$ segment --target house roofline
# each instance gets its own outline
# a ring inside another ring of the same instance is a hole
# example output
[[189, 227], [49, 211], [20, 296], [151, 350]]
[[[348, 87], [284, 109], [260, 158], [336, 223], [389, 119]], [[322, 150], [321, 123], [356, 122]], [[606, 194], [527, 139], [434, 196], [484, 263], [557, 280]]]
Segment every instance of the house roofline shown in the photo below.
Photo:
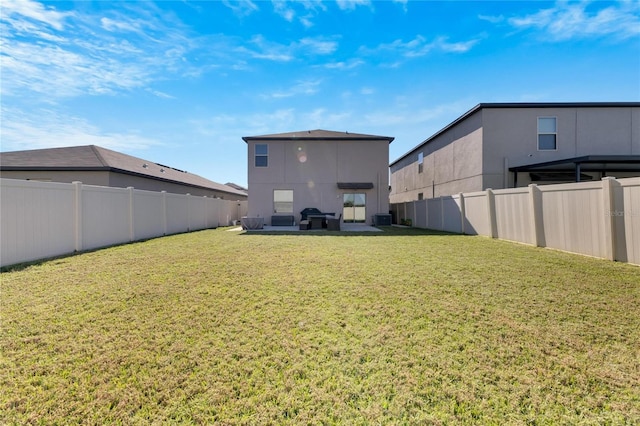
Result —
[[390, 167], [399, 162], [413, 152], [427, 144], [437, 137], [444, 133], [480, 110], [485, 109], [512, 108], [587, 108], [610, 107], [617, 107], [621, 108], [630, 107], [640, 107], [640, 102], [541, 102], [539, 103], [532, 102], [528, 103], [480, 103], [475, 106], [447, 125], [443, 128], [390, 163]]
[[390, 143], [396, 138], [392, 137], [345, 132], [330, 131], [318, 129], [316, 130], [309, 130], [285, 133], [242, 137], [246, 144], [251, 141], [272, 141], [276, 140], [283, 141], [300, 141], [323, 140], [338, 140], [361, 141], [365, 141], [384, 140]]
[[226, 190], [189, 183], [176, 180], [158, 177], [146, 174], [108, 166], [98, 167], [57, 167], [35, 166], [4, 166], [0, 165], [0, 171], [39, 171], [62, 172], [72, 171], [75, 172], [79, 171], [92, 172], [110, 172], [145, 178], [148, 179], [195, 188], [219, 192], [226, 194], [240, 196], [248, 196], [243, 191], [237, 190], [237, 192], [227, 191]]

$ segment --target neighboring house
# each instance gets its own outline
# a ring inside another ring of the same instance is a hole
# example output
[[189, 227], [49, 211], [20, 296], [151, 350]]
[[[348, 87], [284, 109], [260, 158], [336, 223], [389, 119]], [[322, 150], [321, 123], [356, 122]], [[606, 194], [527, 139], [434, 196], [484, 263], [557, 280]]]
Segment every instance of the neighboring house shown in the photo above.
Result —
[[247, 193], [233, 187], [217, 183], [191, 173], [93, 145], [18, 151], [0, 153], [0, 177], [7, 178], [70, 183], [76, 180], [88, 185], [116, 187], [133, 187], [137, 189], [182, 194], [188, 193], [192, 195], [243, 201], [247, 199]]
[[391, 186], [390, 203], [396, 203], [483, 190], [526, 186], [531, 183], [539, 184], [572, 182], [586, 180], [598, 180], [605, 176], [624, 177], [640, 176], [640, 102], [606, 103], [481, 103], [398, 159], [391, 163]]
[[301, 219], [301, 212], [306, 208], [315, 208], [324, 213], [342, 214], [342, 220], [346, 222], [371, 224], [374, 214], [389, 214], [388, 166], [389, 146], [394, 137], [378, 136], [321, 130], [304, 131], [242, 138], [248, 145], [248, 216], [253, 217], [263, 217], [266, 224], [270, 224], [272, 216], [293, 216], [296, 222]]

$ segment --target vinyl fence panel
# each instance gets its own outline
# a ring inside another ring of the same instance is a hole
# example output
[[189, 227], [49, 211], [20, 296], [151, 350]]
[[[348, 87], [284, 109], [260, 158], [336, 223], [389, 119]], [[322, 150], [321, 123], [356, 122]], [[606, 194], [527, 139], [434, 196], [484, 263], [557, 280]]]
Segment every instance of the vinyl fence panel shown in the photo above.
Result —
[[462, 233], [462, 215], [461, 198], [458, 194], [454, 196], [441, 198], [442, 216], [442, 230], [444, 231], [456, 233]]
[[166, 193], [166, 217], [167, 225], [166, 227], [168, 235], [177, 233], [188, 232], [189, 228], [189, 216], [188, 195], [180, 194], [172, 194]]
[[616, 260], [625, 261], [636, 264], [640, 264], [640, 178], [620, 180], [621, 195], [616, 198], [623, 199], [618, 208], [608, 214], [614, 216], [618, 223], [622, 222], [622, 226], [617, 227], [623, 231], [616, 235], [616, 247], [620, 255]]
[[133, 202], [134, 240], [146, 239], [161, 236], [165, 234], [164, 223], [165, 217], [163, 194], [157, 192], [141, 190], [133, 190]]
[[79, 181], [72, 184], [41, 182], [7, 179], [0, 179], [0, 266], [4, 266], [67, 254], [77, 251], [92, 249], [170, 234], [219, 226], [220, 224], [229, 225], [247, 212], [247, 201], [234, 201], [160, 192], [137, 190], [133, 188], [117, 188], [83, 185]]
[[494, 191], [495, 197], [495, 210], [498, 238], [530, 244], [535, 244], [533, 237], [534, 233], [533, 212], [531, 208], [531, 197], [529, 188], [515, 188], [517, 189], [499, 190]]
[[188, 196], [188, 208], [189, 218], [188, 222], [190, 231], [206, 229], [207, 225], [206, 203], [207, 199], [203, 197], [196, 197]]
[[539, 188], [542, 194], [544, 238], [547, 247], [599, 257], [606, 258], [606, 244], [604, 232], [605, 217], [601, 182], [589, 182], [585, 183], [540, 186]]
[[465, 223], [465, 234], [478, 235], [491, 236], [491, 227], [487, 204], [487, 193], [483, 191], [481, 192], [475, 192], [467, 194], [464, 194], [464, 198], [466, 214]]
[[413, 201], [415, 212], [416, 212], [415, 216], [415, 220], [413, 224], [414, 227], [423, 228], [428, 228], [428, 223], [427, 218], [428, 220], [427, 205], [427, 200], [419, 200], [414, 202]]
[[130, 190], [123, 188], [115, 188], [83, 185], [81, 190], [82, 216], [81, 228], [82, 232], [82, 249], [87, 250], [127, 242], [132, 240], [130, 233], [131, 229], [130, 216]]
[[438, 230], [442, 230], [442, 213], [441, 198], [433, 199], [426, 199], [427, 211], [427, 228], [432, 229]]
[[390, 205], [398, 223], [402, 217], [410, 217], [409, 212], [417, 212], [413, 226], [445, 231], [488, 236], [607, 259], [640, 264], [640, 178], [619, 179], [603, 177], [602, 181], [540, 186], [534, 185], [524, 188], [490, 190]]
[[60, 255], [66, 253], [73, 252], [75, 248], [75, 188], [68, 184], [3, 179], [0, 188], [0, 216], [1, 220], [0, 233], [0, 254], [2, 266], [22, 262]]

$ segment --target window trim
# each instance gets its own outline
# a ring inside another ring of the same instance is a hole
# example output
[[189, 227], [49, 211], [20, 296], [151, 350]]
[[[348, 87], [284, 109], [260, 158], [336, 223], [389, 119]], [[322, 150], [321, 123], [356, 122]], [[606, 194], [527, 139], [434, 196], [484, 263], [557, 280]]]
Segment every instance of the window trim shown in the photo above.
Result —
[[[294, 210], [294, 189], [274, 189], [272, 195], [273, 195], [272, 199], [273, 203], [273, 210], [274, 214], [292, 214]], [[276, 192], [291, 192], [291, 201], [276, 201]], [[284, 211], [278, 209], [276, 203], [279, 203], [279, 205], [286, 203], [290, 203], [290, 210]]]
[[[536, 137], [537, 151], [558, 151], [558, 123], [557, 116], [538, 116], [537, 119], [537, 135]], [[540, 127], [540, 119], [555, 119], [555, 132], [541, 132]], [[545, 149], [540, 147], [540, 135], [554, 135], [554, 149]]]
[[[268, 167], [269, 148], [268, 144], [255, 144], [254, 147], [254, 167], [264, 168]], [[258, 154], [258, 146], [263, 147], [263, 145], [266, 149], [266, 154]], [[264, 158], [265, 160], [265, 164], [263, 165], [259, 165], [258, 162], [258, 158]]]

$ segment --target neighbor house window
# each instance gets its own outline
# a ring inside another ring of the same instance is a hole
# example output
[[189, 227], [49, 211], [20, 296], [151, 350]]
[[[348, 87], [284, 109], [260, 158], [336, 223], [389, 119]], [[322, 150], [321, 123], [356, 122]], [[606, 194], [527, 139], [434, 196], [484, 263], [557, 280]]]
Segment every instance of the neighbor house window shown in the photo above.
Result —
[[422, 200], [424, 199], [424, 195], [421, 191], [421, 193], [418, 193], [418, 200]]
[[274, 213], [293, 213], [293, 190], [274, 190]]
[[268, 167], [268, 144], [255, 144], [255, 167]]
[[421, 151], [418, 155], [418, 173], [422, 173], [423, 172], [424, 156], [422, 152]]
[[556, 117], [538, 117], [538, 150], [557, 150], [557, 121]]

